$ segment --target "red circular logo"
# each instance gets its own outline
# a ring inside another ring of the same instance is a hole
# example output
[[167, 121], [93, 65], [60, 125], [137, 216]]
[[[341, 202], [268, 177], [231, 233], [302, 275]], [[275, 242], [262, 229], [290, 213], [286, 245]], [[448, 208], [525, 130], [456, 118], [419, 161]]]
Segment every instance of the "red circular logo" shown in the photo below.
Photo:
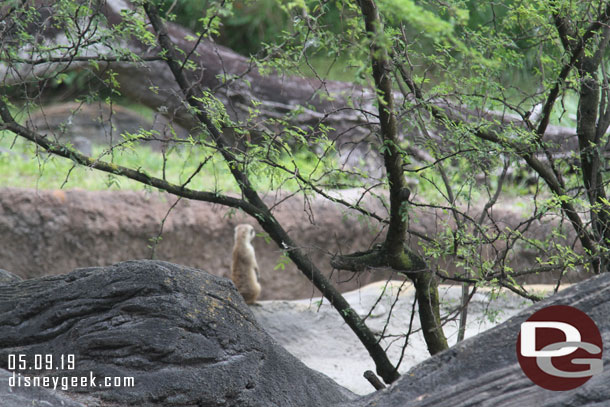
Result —
[[603, 347], [602, 340], [599, 330], [592, 319], [583, 312], [571, 306], [558, 305], [544, 308], [533, 314], [521, 327], [516, 346], [518, 361], [523, 371], [535, 384], [549, 390], [558, 391], [570, 390], [580, 386], [590, 379], [593, 375], [601, 372], [603, 368], [602, 357]]

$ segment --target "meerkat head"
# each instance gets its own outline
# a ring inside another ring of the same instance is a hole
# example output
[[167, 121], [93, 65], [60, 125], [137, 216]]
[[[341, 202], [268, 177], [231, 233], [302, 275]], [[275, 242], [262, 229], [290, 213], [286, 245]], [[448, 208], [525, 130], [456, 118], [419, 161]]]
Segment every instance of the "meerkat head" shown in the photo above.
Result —
[[236, 241], [241, 240], [245, 240], [246, 242], [250, 242], [254, 237], [256, 232], [252, 226], [248, 224], [240, 224], [235, 227], [235, 239]]

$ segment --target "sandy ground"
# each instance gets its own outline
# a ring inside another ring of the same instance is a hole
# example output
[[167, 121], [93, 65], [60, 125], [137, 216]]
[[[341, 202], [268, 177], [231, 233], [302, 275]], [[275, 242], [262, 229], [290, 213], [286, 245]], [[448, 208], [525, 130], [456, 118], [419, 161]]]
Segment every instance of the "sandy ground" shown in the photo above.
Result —
[[[367, 394], [375, 390], [362, 375], [367, 370], [376, 370], [366, 350], [333, 308], [326, 301], [321, 302], [319, 297], [307, 300], [283, 301], [265, 301], [251, 308], [261, 324], [279, 343], [308, 366], [325, 374], [357, 394]], [[362, 317], [368, 315], [367, 324], [375, 332], [382, 332], [386, 326], [385, 334], [391, 337], [381, 342], [387, 347], [390, 359], [395, 365], [400, 359], [412, 313], [414, 290], [412, 284], [395, 281], [373, 283], [358, 290], [344, 294], [347, 300]], [[531, 305], [531, 302], [510, 292], [492, 293], [488, 290], [479, 290], [473, 297], [469, 309], [466, 337], [471, 337], [504, 321]], [[398, 371], [402, 373], [430, 357], [421, 333], [417, 311], [413, 317], [412, 331]], [[461, 286], [441, 286], [439, 290], [442, 300], [442, 315], [449, 317], [444, 327], [450, 346], [456, 344], [458, 323], [455, 317], [461, 294]], [[529, 286], [539, 291], [551, 292], [552, 286]], [[388, 318], [392, 309], [392, 318]]]

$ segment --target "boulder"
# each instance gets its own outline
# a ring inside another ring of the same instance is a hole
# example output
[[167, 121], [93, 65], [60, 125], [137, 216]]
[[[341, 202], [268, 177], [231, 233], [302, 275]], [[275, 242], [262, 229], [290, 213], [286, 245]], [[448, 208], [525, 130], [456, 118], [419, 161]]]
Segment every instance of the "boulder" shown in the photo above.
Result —
[[33, 407], [87, 407], [86, 405], [76, 401], [58, 391], [56, 391], [42, 387], [19, 387], [12, 385], [11, 380], [13, 374], [0, 368], [0, 398], [2, 407], [22, 407], [26, 406]]
[[12, 273], [2, 269], [0, 269], [0, 284], [9, 284], [15, 282], [22, 281], [22, 278]]
[[[349, 400], [353, 395], [322, 374], [309, 369], [280, 346], [259, 326], [252, 313], [230, 281], [199, 270], [159, 261], [142, 260], [125, 262], [107, 267], [79, 269], [65, 275], [44, 277], [0, 286], [0, 367], [20, 377], [71, 377], [86, 378], [86, 385], [69, 386], [67, 394], [93, 398], [108, 406], [322, 406]], [[10, 357], [17, 358], [24, 354], [25, 371], [10, 365]]]
[[410, 370], [390, 387], [354, 402], [339, 404], [345, 407], [391, 407], [395, 406], [418, 407], [515, 406], [559, 407], [580, 406], [596, 407], [609, 405], [610, 397], [610, 353], [606, 348], [603, 357], [605, 368], [602, 373], [594, 376], [582, 386], [569, 391], [552, 391], [541, 388], [527, 378], [517, 362], [516, 344], [521, 324], [539, 309], [553, 305], [570, 305], [586, 313], [596, 324], [606, 345], [610, 336], [610, 274], [606, 273], [572, 286], [520, 313], [499, 326], [462, 342], [446, 351], [436, 355]]

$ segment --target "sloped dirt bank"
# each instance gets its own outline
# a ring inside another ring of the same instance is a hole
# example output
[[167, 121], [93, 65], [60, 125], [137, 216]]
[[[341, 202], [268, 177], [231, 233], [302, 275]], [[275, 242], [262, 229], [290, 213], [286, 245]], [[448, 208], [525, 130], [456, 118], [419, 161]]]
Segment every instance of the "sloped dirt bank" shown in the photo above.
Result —
[[[206, 270], [221, 276], [229, 276], [234, 225], [246, 222], [256, 226], [256, 222], [242, 213], [216, 205], [200, 202], [181, 200], [165, 218], [177, 198], [156, 192], [126, 191], [41, 190], [5, 188], [0, 190], [0, 269], [5, 269], [25, 278], [57, 274], [80, 267], [103, 266], [127, 260], [152, 258], [152, 239], [158, 236], [164, 219], [162, 237], [155, 250], [155, 258]], [[345, 208], [321, 199], [305, 203], [302, 197], [294, 196], [274, 208], [275, 215], [297, 242], [303, 246], [319, 267], [337, 282], [341, 291], [349, 291], [375, 280], [388, 279], [390, 273], [377, 271], [356, 276], [350, 273], [333, 271], [329, 263], [332, 254], [339, 250], [344, 253], [368, 248], [379, 232], [372, 226], [362, 222], [354, 215], [348, 216]], [[291, 263], [284, 261], [281, 250], [272, 242], [266, 242], [264, 237], [256, 237], [254, 243], [261, 272], [262, 291], [261, 299], [283, 299], [306, 298], [317, 294], [310, 283]], [[438, 232], [439, 215], [422, 213], [413, 228], [428, 235]], [[535, 257], [526, 251], [515, 253], [512, 267], [516, 270], [530, 265]], [[509, 223], [519, 219], [512, 208], [504, 208], [498, 217]], [[552, 275], [533, 277], [528, 282], [553, 283]], [[537, 233], [543, 236], [550, 233], [551, 225], [539, 223]], [[277, 196], [267, 196], [269, 202], [279, 201]], [[579, 277], [571, 277], [563, 281], [574, 282]]]

